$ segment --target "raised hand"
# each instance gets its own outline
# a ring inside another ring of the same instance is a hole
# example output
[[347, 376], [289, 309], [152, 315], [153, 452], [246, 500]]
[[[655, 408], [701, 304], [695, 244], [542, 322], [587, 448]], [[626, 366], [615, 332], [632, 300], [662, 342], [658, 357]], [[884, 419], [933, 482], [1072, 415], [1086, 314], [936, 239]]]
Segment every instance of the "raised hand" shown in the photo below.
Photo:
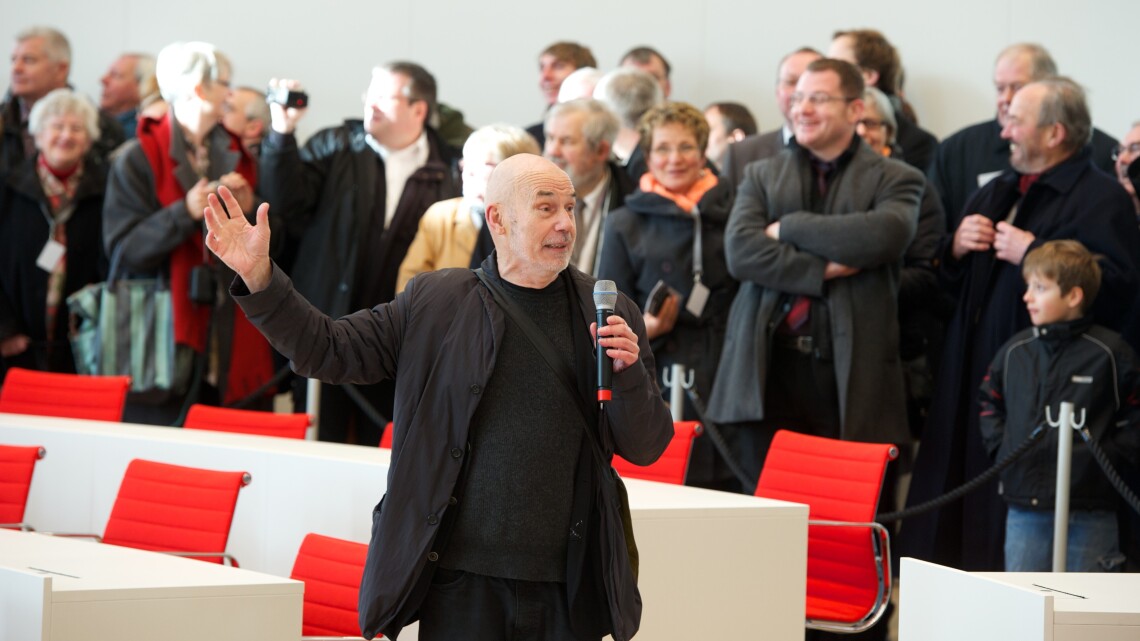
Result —
[[250, 225], [233, 193], [226, 186], [219, 186], [217, 195], [208, 194], [204, 217], [207, 229], [206, 246], [243, 279], [251, 293], [262, 290], [268, 285], [272, 270], [272, 264], [269, 258], [270, 234], [268, 219], [269, 204], [264, 202], [258, 209], [256, 215], [256, 225]]

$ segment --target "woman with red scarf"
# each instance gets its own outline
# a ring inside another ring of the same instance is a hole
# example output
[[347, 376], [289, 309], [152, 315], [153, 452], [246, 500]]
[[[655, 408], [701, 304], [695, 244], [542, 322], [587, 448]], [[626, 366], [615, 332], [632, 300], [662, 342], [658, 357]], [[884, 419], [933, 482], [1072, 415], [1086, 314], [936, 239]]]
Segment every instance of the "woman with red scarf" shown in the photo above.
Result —
[[[704, 155], [710, 129], [701, 111], [687, 103], [674, 102], [652, 108], [640, 119], [640, 142], [650, 170], [640, 177], [639, 189], [627, 197], [623, 207], [611, 213], [606, 219], [598, 277], [615, 281], [617, 288], [642, 306], [646, 328], [658, 366], [659, 384], [666, 390], [662, 373], [678, 362], [693, 372], [694, 389], [708, 399], [724, 339], [728, 315], [738, 284], [728, 273], [724, 247], [724, 233], [733, 201], [733, 187], [709, 171]], [[686, 483], [712, 487], [734, 487], [734, 481], [720, 463], [707, 438], [694, 441]], [[647, 298], [660, 281], [671, 292], [657, 311], [646, 309]]]
[[123, 420], [170, 425], [189, 403], [234, 404], [254, 392], [273, 375], [270, 346], [235, 307], [226, 290], [233, 275], [203, 247], [205, 194], [223, 184], [230, 189], [247, 212], [254, 206], [255, 164], [238, 139], [220, 125], [223, 105], [230, 93], [231, 66], [227, 57], [207, 43], [191, 42], [170, 44], [160, 52], [156, 64], [156, 78], [169, 110], [163, 117], [141, 119], [136, 138], [120, 151], [109, 176], [104, 214], [104, 239], [108, 255], [121, 250], [121, 270], [134, 274], [166, 273], [171, 286], [174, 330], [180, 363], [193, 363], [187, 390], [153, 405], [128, 402]]
[[103, 280], [106, 264], [101, 239], [105, 168], [89, 151], [100, 135], [96, 108], [85, 98], [67, 89], [55, 89], [37, 102], [29, 114], [29, 130], [35, 139], [36, 153], [6, 176], [0, 186], [0, 376], [13, 366], [48, 371], [73, 373], [75, 369], [68, 334], [66, 297], [87, 284]]

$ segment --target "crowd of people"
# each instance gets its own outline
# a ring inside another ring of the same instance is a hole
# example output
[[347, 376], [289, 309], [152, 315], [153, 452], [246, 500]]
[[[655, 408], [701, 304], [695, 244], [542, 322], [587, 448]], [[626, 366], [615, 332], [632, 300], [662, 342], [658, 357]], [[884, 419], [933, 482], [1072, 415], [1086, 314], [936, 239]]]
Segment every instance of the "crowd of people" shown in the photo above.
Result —
[[[748, 491], [731, 466], [755, 480], [775, 429], [790, 429], [842, 439], [919, 443], [908, 489], [890, 481], [885, 506], [933, 500], [991, 466], [999, 447], [987, 414], [997, 389], [987, 372], [1003, 345], [1029, 328], [1048, 329], [1023, 302], [1031, 272], [1059, 282], [1064, 296], [1075, 286], [1026, 256], [1055, 240], [1075, 240], [1096, 258], [1098, 286], [1082, 285], [1081, 313], [1123, 336], [1119, 351], [1140, 346], [1140, 225], [1140, 121], [1118, 140], [1093, 127], [1085, 94], [1040, 45], [1021, 42], [994, 53], [995, 117], [937, 141], [904, 97], [900, 55], [883, 34], [869, 29], [837, 30], [826, 52], [804, 46], [780, 59], [774, 85], [781, 126], [761, 133], [746, 106], [726, 100], [699, 108], [673, 97], [667, 57], [649, 46], [634, 47], [607, 73], [581, 43], [556, 42], [538, 54], [539, 87], [549, 106], [539, 122], [471, 127], [456, 110], [438, 102], [435, 77], [416, 62], [398, 61], [375, 67], [365, 88], [362, 114], [299, 141], [294, 133], [305, 107], [265, 101], [260, 89], [231, 88], [232, 62], [211, 44], [173, 43], [155, 57], [128, 52], [110, 64], [98, 106], [69, 88], [70, 48], [62, 33], [38, 26], [17, 35], [0, 123], [0, 370], [15, 366], [72, 372], [66, 296], [104, 277], [112, 254], [130, 274], [165, 273], [172, 284], [175, 335], [195, 384], [162, 406], [131, 406], [127, 419], [169, 425], [185, 402], [268, 404], [274, 370], [284, 363], [226, 292], [235, 273], [208, 251], [203, 219], [209, 196], [223, 186], [246, 214], [270, 202], [271, 257], [311, 306], [333, 318], [409, 296], [426, 271], [483, 266], [500, 246], [487, 192], [497, 167], [515, 156], [542, 155], [570, 180], [574, 233], [542, 241], [553, 252], [568, 238], [571, 266], [591, 277], [610, 280], [640, 308], [636, 320], [656, 358], [655, 384], [664, 389], [664, 371], [676, 364], [693, 371], [692, 385], [727, 440], [733, 465], [706, 439], [698, 439], [690, 464], [689, 483], [723, 490]], [[903, 553], [970, 570], [997, 570], [1010, 561], [1003, 492], [995, 482], [957, 502], [907, 519], [901, 527]], [[395, 382], [344, 373], [368, 368], [356, 362], [321, 390], [321, 439], [374, 445], [400, 405]], [[1107, 550], [1094, 561], [1109, 569], [1140, 561], [1140, 519], [1119, 508], [1119, 551]], [[1063, 400], [1042, 383], [1029, 420]], [[1120, 472], [1134, 482], [1140, 477], [1132, 449], [1119, 451]], [[1016, 499], [1031, 510], [1052, 509], [1051, 494]], [[303, 92], [300, 79], [272, 79], [269, 88]], [[1133, 389], [1116, 398], [1122, 416], [1139, 401]], [[193, 283], [203, 273], [209, 284], [208, 301]], [[1128, 420], [1103, 438], [1137, 428]], [[303, 408], [305, 388], [294, 385], [295, 402]]]

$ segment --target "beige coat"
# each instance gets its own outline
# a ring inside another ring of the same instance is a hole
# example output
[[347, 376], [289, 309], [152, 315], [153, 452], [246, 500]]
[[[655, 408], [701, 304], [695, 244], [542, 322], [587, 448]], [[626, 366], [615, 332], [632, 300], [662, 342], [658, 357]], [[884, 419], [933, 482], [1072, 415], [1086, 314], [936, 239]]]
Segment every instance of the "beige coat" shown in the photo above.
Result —
[[472, 220], [469, 207], [465, 205], [462, 198], [455, 198], [434, 203], [420, 219], [417, 233], [399, 269], [396, 287], [397, 293], [403, 291], [411, 278], [419, 273], [454, 267], [468, 268], [478, 233]]

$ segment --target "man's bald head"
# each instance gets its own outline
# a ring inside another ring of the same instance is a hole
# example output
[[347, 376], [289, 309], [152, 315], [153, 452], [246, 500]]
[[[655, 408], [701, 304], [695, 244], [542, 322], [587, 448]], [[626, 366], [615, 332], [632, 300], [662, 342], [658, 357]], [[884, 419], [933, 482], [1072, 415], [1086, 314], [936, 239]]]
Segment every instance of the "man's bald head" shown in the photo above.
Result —
[[512, 156], [497, 165], [489, 177], [486, 192], [486, 200], [487, 204], [496, 203], [507, 206], [508, 210], [517, 208], [511, 206], [524, 202], [542, 180], [563, 178], [569, 183], [569, 177], [553, 163], [539, 155], [525, 153]]
[[555, 279], [568, 265], [576, 238], [574, 213], [576, 199], [573, 185], [568, 175], [547, 159], [533, 154], [517, 154], [499, 163], [491, 173], [486, 190], [486, 222], [495, 245], [500, 276], [516, 285], [533, 288], [543, 288]]

